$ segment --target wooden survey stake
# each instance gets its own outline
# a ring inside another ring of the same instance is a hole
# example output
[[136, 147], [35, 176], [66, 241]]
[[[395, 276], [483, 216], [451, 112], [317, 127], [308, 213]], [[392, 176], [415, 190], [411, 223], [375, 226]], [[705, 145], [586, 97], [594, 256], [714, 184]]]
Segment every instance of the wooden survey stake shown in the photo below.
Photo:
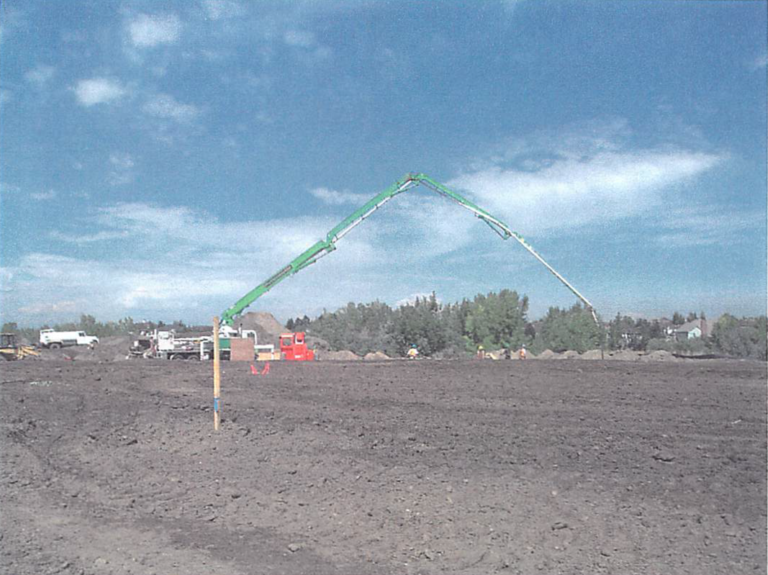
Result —
[[214, 375], [214, 429], [218, 431], [220, 423], [220, 352], [219, 329], [219, 318], [214, 316], [213, 321], [214, 357], [213, 356]]

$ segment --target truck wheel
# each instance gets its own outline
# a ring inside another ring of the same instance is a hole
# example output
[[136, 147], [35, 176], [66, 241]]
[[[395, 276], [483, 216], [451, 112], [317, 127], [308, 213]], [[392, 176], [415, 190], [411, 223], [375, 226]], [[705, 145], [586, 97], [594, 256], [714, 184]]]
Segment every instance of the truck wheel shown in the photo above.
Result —
[[178, 360], [183, 359], [183, 356], [182, 356], [178, 354], [173, 354], [169, 356], [170, 361], [171, 360]]
[[61, 343], [55, 342], [48, 345], [49, 349], [59, 349], [62, 347]]
[[199, 362], [200, 358], [199, 355], [190, 355], [186, 358], [189, 360], [198, 360]]

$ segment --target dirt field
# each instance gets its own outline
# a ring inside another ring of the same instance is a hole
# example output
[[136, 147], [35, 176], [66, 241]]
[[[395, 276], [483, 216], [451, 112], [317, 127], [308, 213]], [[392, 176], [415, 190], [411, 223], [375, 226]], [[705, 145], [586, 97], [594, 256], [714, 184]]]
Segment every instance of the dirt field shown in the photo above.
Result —
[[273, 363], [268, 376], [253, 376], [246, 364], [226, 364], [223, 382], [223, 426], [213, 434], [211, 365], [197, 362], [100, 362], [57, 361], [4, 363], [1, 376], [2, 435], [0, 572], [11, 574], [169, 574], [538, 573], [737, 574], [766, 572], [766, 364], [731, 361], [660, 363], [532, 361], [527, 362], [415, 361], [295, 364]]

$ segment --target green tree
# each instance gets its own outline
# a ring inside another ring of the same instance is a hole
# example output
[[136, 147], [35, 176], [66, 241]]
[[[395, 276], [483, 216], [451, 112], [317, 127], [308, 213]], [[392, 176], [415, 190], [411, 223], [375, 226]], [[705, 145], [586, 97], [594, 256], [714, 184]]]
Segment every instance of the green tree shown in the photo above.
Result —
[[534, 349], [539, 352], [545, 349], [550, 349], [557, 352], [572, 350], [582, 353], [588, 350], [600, 348], [605, 338], [605, 331], [603, 327], [596, 324], [593, 319], [591, 313], [579, 304], [575, 304], [570, 310], [562, 310], [556, 307], [551, 307], [542, 322], [541, 330], [537, 334]]

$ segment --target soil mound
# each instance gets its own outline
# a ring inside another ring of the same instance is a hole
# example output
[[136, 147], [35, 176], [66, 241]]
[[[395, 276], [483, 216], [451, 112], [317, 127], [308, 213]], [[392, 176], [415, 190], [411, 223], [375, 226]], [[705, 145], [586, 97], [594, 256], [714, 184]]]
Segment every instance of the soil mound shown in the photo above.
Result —
[[667, 351], [663, 350], [656, 350], [641, 357], [640, 359], [643, 361], [678, 361], [678, 359], [671, 353]]
[[323, 353], [321, 359], [325, 360], [348, 361], [361, 360], [362, 358], [354, 353], [348, 350], [343, 350], [339, 351], [328, 351]]
[[363, 359], [367, 361], [386, 360], [391, 359], [386, 354], [380, 351], [370, 352], [365, 355]]
[[559, 355], [559, 359], [576, 359], [580, 357], [580, 354], [576, 351], [572, 350], [568, 350]]
[[641, 353], [629, 350], [621, 350], [610, 353], [610, 359], [622, 361], [636, 361], [640, 359]]
[[[545, 359], [543, 360], [555, 359], [559, 358], [559, 354], [556, 353], [549, 349], [546, 349], [535, 358], [538, 359]], [[532, 357], [534, 356], [530, 356], [528, 357]]]
[[288, 332], [287, 328], [278, 322], [272, 314], [267, 312], [248, 312], [241, 317], [236, 323], [236, 327], [254, 330], [257, 332], [257, 339], [260, 344], [268, 344], [279, 345], [279, 338], [282, 333]]
[[603, 351], [596, 349], [590, 350], [581, 355], [579, 359], [592, 360], [599, 360], [603, 358]]

